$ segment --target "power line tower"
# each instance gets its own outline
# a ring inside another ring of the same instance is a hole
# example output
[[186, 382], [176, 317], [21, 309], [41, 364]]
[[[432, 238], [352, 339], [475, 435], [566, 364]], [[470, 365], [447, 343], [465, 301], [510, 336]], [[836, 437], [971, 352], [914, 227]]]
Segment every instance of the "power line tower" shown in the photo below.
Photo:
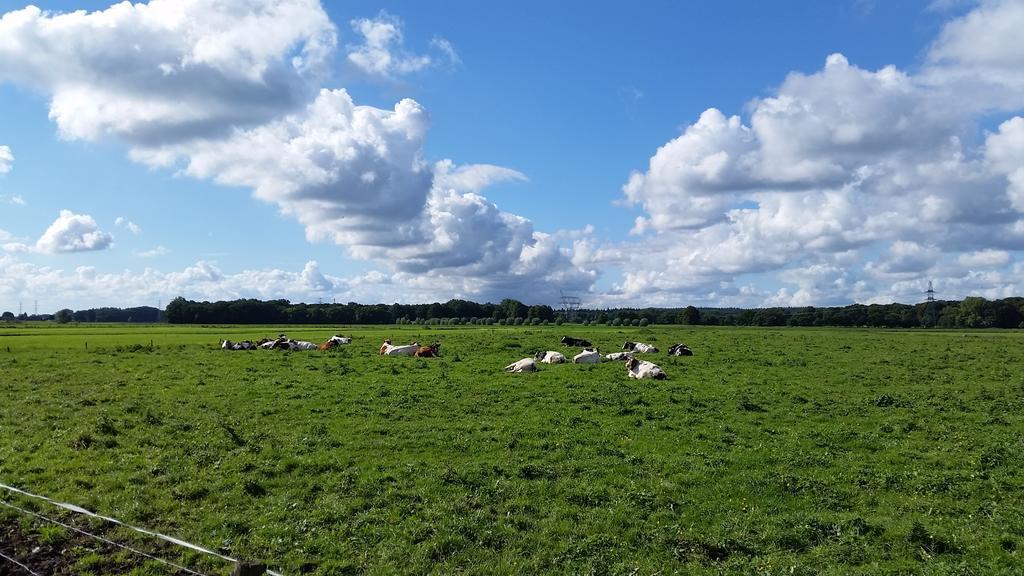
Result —
[[935, 296], [936, 292], [933, 286], [933, 282], [929, 280], [928, 288], [924, 293], [926, 296], [923, 324], [927, 327], [932, 327], [937, 324], [938, 316]]
[[577, 314], [582, 302], [580, 297], [567, 294], [564, 291], [560, 290], [560, 302], [561, 308], [564, 312], [567, 320], [570, 322], [575, 322]]

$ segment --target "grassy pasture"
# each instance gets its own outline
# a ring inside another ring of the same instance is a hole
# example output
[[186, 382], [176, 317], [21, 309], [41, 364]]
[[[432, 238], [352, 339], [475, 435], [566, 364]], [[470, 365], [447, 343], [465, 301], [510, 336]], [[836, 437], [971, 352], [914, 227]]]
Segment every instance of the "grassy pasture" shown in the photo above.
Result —
[[[221, 352], [217, 341], [286, 334], [320, 342], [338, 330], [332, 327], [80, 326], [0, 327], [0, 480], [244, 558], [264, 559], [287, 574], [433, 573], [502, 574], [1024, 574], [1024, 333], [799, 329], [547, 327], [358, 327], [339, 330], [355, 337], [353, 345], [329, 352]], [[543, 366], [539, 374], [504, 375], [502, 366], [543, 349], [558, 350], [562, 333], [587, 338], [609, 353], [627, 339], [667, 345], [682, 340], [695, 350], [692, 359], [651, 355], [670, 375], [668, 381], [629, 381], [622, 364]], [[440, 359], [378, 357], [377, 348], [384, 338], [442, 342]], [[81, 552], [75, 574], [105, 574], [119, 558]], [[187, 553], [179, 558], [208, 571], [220, 565]], [[40, 538], [60, 541], [62, 531], [33, 526]], [[167, 574], [155, 564], [141, 564], [134, 574]], [[21, 517], [0, 509], [0, 521], [26, 523]]]

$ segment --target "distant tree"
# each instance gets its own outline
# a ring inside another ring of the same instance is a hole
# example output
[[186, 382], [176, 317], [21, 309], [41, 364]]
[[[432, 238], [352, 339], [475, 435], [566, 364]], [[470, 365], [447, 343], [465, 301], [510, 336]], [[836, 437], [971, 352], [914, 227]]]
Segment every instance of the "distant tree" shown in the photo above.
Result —
[[649, 325], [649, 321], [646, 317], [645, 318], [641, 318], [638, 325], [641, 327], [645, 327]]
[[188, 317], [189, 302], [184, 298], [179, 296], [167, 304], [164, 316], [169, 323], [184, 323], [192, 321], [193, 318]]
[[499, 306], [503, 313], [504, 317], [509, 318], [526, 317], [528, 313], [528, 308], [521, 302], [517, 300], [507, 298], [502, 300]]
[[5, 321], [12, 321], [15, 319], [15, 315], [12, 312], [8, 311], [4, 311], [2, 315], [0, 315], [0, 319], [4, 320]]
[[71, 321], [73, 317], [73, 311], [69, 309], [65, 308], [60, 310], [56, 312], [54, 318], [57, 323], [61, 324], [65, 324]]
[[1024, 319], [1018, 307], [1008, 300], [999, 300], [991, 303], [991, 308], [993, 320], [993, 325], [998, 328], [1017, 328]]
[[960, 303], [959, 320], [959, 324], [964, 327], [973, 328], [987, 328], [994, 325], [994, 319], [990, 304], [985, 298], [979, 297], [967, 297]]
[[688, 325], [699, 325], [701, 322], [701, 315], [699, 310], [695, 306], [689, 305], [680, 313], [680, 323]]

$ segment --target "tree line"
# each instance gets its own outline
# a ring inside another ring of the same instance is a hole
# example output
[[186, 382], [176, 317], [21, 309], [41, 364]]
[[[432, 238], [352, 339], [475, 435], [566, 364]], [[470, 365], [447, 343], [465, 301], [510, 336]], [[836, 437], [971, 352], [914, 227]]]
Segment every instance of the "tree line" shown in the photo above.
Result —
[[[970, 297], [960, 301], [939, 301], [916, 304], [857, 304], [841, 307], [803, 307], [747, 309], [733, 308], [655, 308], [583, 309], [576, 311], [574, 321], [585, 324], [630, 325], [667, 324], [737, 326], [816, 326], [910, 328], [927, 327], [954, 328], [1024, 328], [1024, 298], [1017, 297], [998, 300]], [[161, 317], [170, 323], [231, 324], [429, 324], [560, 324], [570, 320], [564, 311], [545, 305], [527, 305], [515, 299], [505, 299], [498, 303], [480, 303], [459, 299], [427, 304], [308, 304], [277, 300], [264, 301], [251, 299], [210, 302], [197, 302], [179, 297], [170, 302]]]
[[[51, 315], [39, 315], [39, 317], [28, 317], [23, 320], [51, 320], [61, 324], [72, 322], [130, 323], [155, 323], [161, 320], [162, 312], [158, 308], [147, 306], [124, 308], [108, 307], [94, 308], [75, 311], [67, 308], [62, 309]], [[8, 320], [16, 320], [13, 316]], [[8, 319], [5, 312], [4, 319]]]
[[[230, 301], [200, 302], [179, 297], [170, 302], [164, 310], [148, 306], [126, 308], [102, 307], [74, 311], [66, 308], [52, 314], [15, 315], [10, 312], [0, 313], [0, 321], [113, 322], [200, 324], [411, 324], [434, 325], [445, 324], [531, 325], [560, 324], [570, 321], [565, 312], [546, 305], [527, 305], [515, 299], [505, 299], [498, 303], [480, 303], [459, 299], [427, 304], [309, 304], [278, 300], [239, 299]], [[1024, 328], [1024, 298], [1014, 297], [998, 300], [969, 297], [961, 301], [939, 301], [916, 304], [857, 304], [841, 307], [786, 307], [751, 309], [731, 308], [646, 308], [582, 309], [575, 312], [574, 319], [577, 323], [619, 326], [638, 326], [652, 324], [732, 326], [811, 326], [913, 328], [928, 327], [951, 328]]]

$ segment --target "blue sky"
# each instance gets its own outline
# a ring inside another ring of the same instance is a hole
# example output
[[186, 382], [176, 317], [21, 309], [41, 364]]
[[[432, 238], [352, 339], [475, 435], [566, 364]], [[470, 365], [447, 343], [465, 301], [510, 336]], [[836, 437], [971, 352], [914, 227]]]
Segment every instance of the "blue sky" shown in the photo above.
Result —
[[460, 297], [483, 301], [507, 297], [554, 305], [560, 289], [580, 294], [588, 306], [714, 306], [825, 305], [918, 300], [930, 280], [945, 298], [1020, 295], [1024, 218], [1024, 46], [1015, 26], [1024, 22], [1021, 2], [583, 2], [318, 2], [314, 0], [192, 1], [127, 5], [57, 2], [0, 5], [0, 310], [68, 307], [154, 305], [179, 295], [197, 299], [286, 298], [296, 301], [425, 302]]

